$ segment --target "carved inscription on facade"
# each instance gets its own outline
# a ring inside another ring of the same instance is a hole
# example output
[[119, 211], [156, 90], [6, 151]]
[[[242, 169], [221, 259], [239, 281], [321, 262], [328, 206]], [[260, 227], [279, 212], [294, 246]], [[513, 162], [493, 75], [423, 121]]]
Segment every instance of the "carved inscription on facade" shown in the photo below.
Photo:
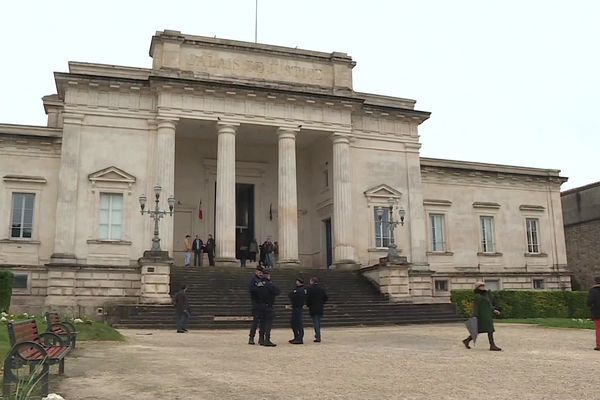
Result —
[[208, 52], [192, 52], [184, 55], [182, 62], [182, 69], [191, 71], [208, 73], [212, 75], [246, 78], [256, 78], [265, 80], [282, 81], [323, 86], [328, 86], [332, 84], [331, 77], [326, 65], [322, 66], [315, 63], [289, 60], [271, 57], [249, 57], [242, 54], [228, 54]]

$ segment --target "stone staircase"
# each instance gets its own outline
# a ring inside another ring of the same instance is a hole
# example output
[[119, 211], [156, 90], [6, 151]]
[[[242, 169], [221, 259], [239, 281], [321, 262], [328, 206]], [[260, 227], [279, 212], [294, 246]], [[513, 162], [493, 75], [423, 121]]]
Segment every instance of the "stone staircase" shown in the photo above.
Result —
[[[329, 301], [326, 305], [322, 325], [326, 327], [339, 326], [354, 326], [446, 322], [455, 322], [460, 320], [453, 304], [418, 304], [390, 302], [373, 287], [366, 278], [354, 271], [330, 271], [322, 269], [275, 269], [272, 274], [272, 281], [282, 290], [275, 306], [276, 316], [273, 327], [289, 327], [290, 312], [287, 294], [293, 287], [296, 277], [301, 276], [307, 285], [311, 276], [318, 276], [329, 297]], [[248, 284], [255, 270], [250, 269], [207, 267], [188, 269], [174, 266], [171, 270], [171, 285], [173, 294], [185, 283], [189, 286], [188, 293], [192, 314], [189, 325], [191, 329], [217, 329], [248, 328], [251, 320]], [[169, 305], [122, 305], [111, 308], [111, 321], [115, 327], [125, 328], [174, 329], [175, 319], [174, 308]], [[305, 312], [305, 325], [311, 326], [310, 317]]]

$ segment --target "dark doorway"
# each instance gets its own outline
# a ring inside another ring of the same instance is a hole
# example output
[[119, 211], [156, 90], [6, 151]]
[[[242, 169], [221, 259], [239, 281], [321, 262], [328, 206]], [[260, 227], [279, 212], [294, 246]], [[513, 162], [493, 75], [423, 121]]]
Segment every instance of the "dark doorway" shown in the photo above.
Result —
[[327, 263], [326, 267], [328, 268], [332, 265], [333, 261], [332, 237], [331, 221], [330, 217], [323, 221], [325, 229], [325, 241], [326, 259], [326, 263]]
[[255, 200], [254, 185], [252, 184], [236, 183], [236, 258], [240, 258], [240, 250], [242, 246], [247, 247], [255, 234], [255, 225], [254, 204]]

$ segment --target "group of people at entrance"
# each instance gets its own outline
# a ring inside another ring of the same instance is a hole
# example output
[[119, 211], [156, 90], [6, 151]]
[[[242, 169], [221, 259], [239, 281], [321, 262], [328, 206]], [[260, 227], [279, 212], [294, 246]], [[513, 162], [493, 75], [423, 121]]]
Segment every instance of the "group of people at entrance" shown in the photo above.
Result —
[[[257, 262], [257, 253], [258, 255], [258, 265], [270, 269], [274, 268], [278, 255], [278, 243], [272, 241], [269, 236], [260, 246], [254, 238], [248, 243], [243, 243], [239, 250], [240, 267], [245, 268], [248, 262]], [[191, 267], [193, 262], [193, 266], [203, 266], [203, 255], [207, 254], [209, 265], [214, 267], [215, 263], [215, 240], [210, 233], [205, 243], [197, 234], [192, 241], [190, 234], [185, 236], [184, 245], [184, 267]]]
[[[249, 334], [248, 344], [254, 345], [257, 328], [259, 331], [258, 345], [273, 347], [277, 345], [271, 341], [271, 329], [275, 315], [274, 310], [275, 298], [280, 295], [280, 290], [271, 280], [271, 271], [259, 265], [256, 269], [255, 274], [249, 283], [249, 290], [252, 306], [252, 313], [253, 319]], [[288, 341], [292, 344], [304, 344], [303, 311], [305, 304], [308, 308], [313, 324], [315, 335], [314, 342], [321, 342], [321, 321], [324, 311], [324, 304], [329, 300], [325, 291], [319, 284], [318, 277], [311, 277], [309, 288], [305, 288], [302, 278], [296, 278], [295, 287], [288, 294], [292, 309], [291, 318], [291, 326], [293, 333], [293, 338]]]
[[215, 246], [215, 242], [211, 234], [209, 234], [206, 243], [197, 235], [194, 236], [196, 237], [192, 240], [190, 235], [186, 235], [184, 242], [184, 267], [191, 267], [192, 263], [192, 256], [193, 258], [193, 266], [203, 266], [203, 254], [207, 253], [209, 264], [210, 266], [214, 266]]

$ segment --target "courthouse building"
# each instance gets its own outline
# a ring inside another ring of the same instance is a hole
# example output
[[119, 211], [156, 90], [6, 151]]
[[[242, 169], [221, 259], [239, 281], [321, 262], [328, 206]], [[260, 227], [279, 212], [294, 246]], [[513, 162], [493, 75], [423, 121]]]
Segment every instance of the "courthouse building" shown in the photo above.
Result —
[[[0, 125], [0, 267], [16, 272], [14, 304], [40, 308], [61, 306], [96, 307], [116, 302], [137, 302], [143, 294], [143, 269], [137, 261], [152, 244], [154, 222], [139, 212], [138, 198], [145, 194], [153, 208], [153, 186], [162, 186], [160, 207], [166, 209], [168, 196], [176, 197], [174, 217], [166, 216], [160, 221], [161, 246], [181, 265], [184, 235], [215, 236], [217, 267], [236, 266], [239, 249], [251, 239], [277, 241], [279, 267], [360, 268], [388, 294], [418, 301], [448, 301], [450, 289], [469, 288], [478, 279], [497, 289], [569, 289], [559, 188], [565, 180], [556, 169], [541, 169], [426, 158], [420, 157], [419, 127], [431, 114], [415, 109], [415, 100], [357, 92], [353, 88], [352, 70], [356, 63], [347, 53], [328, 53], [188, 35], [166, 30], [153, 35], [149, 50], [153, 68], [137, 68], [70, 61], [68, 71], [54, 73], [57, 92], [42, 98], [48, 126]], [[401, 274], [373, 272], [389, 246], [392, 234], [404, 262], [397, 266]], [[399, 222], [402, 213], [403, 223], [390, 230], [390, 217]]]

